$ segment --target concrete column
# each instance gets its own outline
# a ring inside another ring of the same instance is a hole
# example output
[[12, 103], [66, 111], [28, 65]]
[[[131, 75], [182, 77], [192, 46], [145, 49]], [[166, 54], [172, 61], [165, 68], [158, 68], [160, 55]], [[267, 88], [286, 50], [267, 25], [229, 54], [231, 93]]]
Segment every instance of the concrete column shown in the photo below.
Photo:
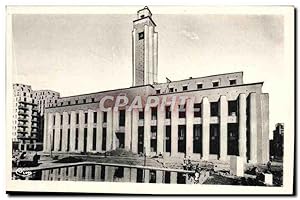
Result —
[[79, 110], [79, 133], [78, 146], [78, 150], [79, 152], [83, 152], [84, 148], [84, 114], [83, 110]]
[[202, 149], [203, 155], [202, 159], [204, 160], [208, 160], [209, 159], [209, 155], [210, 133], [210, 104], [208, 98], [209, 97], [204, 97], [202, 101], [202, 143], [203, 151]]
[[44, 125], [43, 140], [43, 152], [49, 152], [49, 148], [48, 147], [50, 142], [48, 142], [49, 138], [48, 127], [47, 123], [48, 125], [48, 117], [49, 119], [48, 115], [50, 114], [46, 113], [44, 115]]
[[153, 42], [153, 36], [154, 28], [153, 26], [149, 26], [149, 51], [148, 49], [149, 55], [149, 83], [152, 84], [154, 80], [152, 79], [154, 78], [153, 75], [153, 52], [154, 54], [153, 49], [154, 51], [153, 44], [154, 40]]
[[56, 112], [55, 115], [55, 136], [54, 151], [58, 151], [59, 149], [60, 139], [61, 141], [60, 134], [60, 113]]
[[165, 151], [164, 146], [164, 140], [165, 130], [164, 126], [165, 116], [165, 106], [160, 104], [157, 109], [157, 116], [158, 114], [157, 123], [157, 151], [158, 155], [160, 153], [164, 154]]
[[93, 115], [94, 111], [90, 109], [88, 111], [88, 119], [87, 123], [88, 121], [87, 128], [87, 150], [88, 152], [93, 151]]
[[144, 149], [145, 149], [144, 153], [146, 153], [147, 157], [150, 153], [150, 138], [151, 132], [150, 134], [151, 130], [151, 108], [147, 109], [145, 109], [144, 116]]
[[131, 123], [132, 123], [131, 121], [132, 111], [130, 111], [127, 109], [126, 108], [125, 115], [125, 149], [127, 150], [131, 150]]
[[117, 140], [116, 133], [119, 129], [119, 110], [117, 110], [113, 109], [113, 126], [112, 139], [113, 143], [112, 144], [112, 148], [113, 150], [117, 148]]
[[228, 121], [228, 102], [226, 96], [223, 96], [223, 94], [220, 98], [220, 160], [227, 160], [227, 149], [228, 135], [227, 131], [228, 129], [227, 125]]
[[170, 183], [173, 184], [177, 184], [177, 172], [170, 172]]
[[75, 126], [76, 122], [76, 115], [75, 111], [71, 111], [71, 115], [69, 116], [71, 116], [70, 127], [70, 152], [75, 152], [75, 138], [76, 124]]
[[92, 171], [92, 166], [86, 166], [85, 176], [85, 180], [89, 181], [90, 179], [91, 181]]
[[193, 107], [194, 102], [193, 99], [188, 99], [186, 103], [186, 155], [188, 156], [192, 156], [193, 152], [193, 132], [194, 114], [193, 110], [194, 106]]
[[115, 171], [115, 167], [107, 166], [106, 165], [105, 176], [105, 181], [109, 182], [113, 182], [113, 176]]
[[62, 132], [62, 152], [66, 152], [67, 151], [68, 135], [68, 124], [67, 126], [68, 120], [68, 114], [67, 112], [63, 112], [63, 117]]
[[137, 182], [137, 169], [135, 168], [131, 168], [130, 181], [130, 182], [135, 183]]
[[256, 99], [257, 97], [256, 93], [251, 93], [250, 96], [250, 147], [250, 162], [252, 163], [256, 163], [257, 161], [257, 103]]
[[102, 152], [102, 147], [103, 125], [103, 112], [98, 109], [97, 112], [97, 132], [96, 151], [98, 152]]
[[156, 183], [163, 183], [163, 171], [156, 171]]
[[66, 167], [64, 167], [60, 169], [60, 180], [62, 181], [67, 180], [66, 171]]
[[138, 153], [138, 127], [139, 113], [138, 109], [133, 109], [132, 112], [132, 132], [131, 141], [132, 139], [131, 144], [131, 149], [133, 153]]
[[238, 114], [239, 126], [239, 156], [243, 158], [244, 162], [248, 161], [247, 160], [246, 151], [247, 153], [247, 146], [246, 142], [247, 138], [246, 133], [246, 104], [247, 106], [246, 98], [246, 94], [242, 93], [239, 96], [239, 110]]
[[261, 101], [262, 119], [262, 140], [260, 145], [262, 146], [262, 163], [265, 163], [269, 161], [269, 95], [267, 94], [261, 94]]
[[58, 170], [60, 169], [57, 168], [55, 169], [53, 169], [53, 180], [58, 180], [59, 176]]
[[68, 180], [73, 180], [71, 181], [75, 180], [74, 175], [74, 167], [69, 167], [68, 176]]
[[144, 169], [144, 183], [149, 183], [150, 179], [150, 170]]
[[131, 174], [130, 168], [124, 168], [124, 177], [122, 182], [130, 182]]
[[95, 181], [101, 181], [101, 165], [95, 165]]
[[45, 126], [45, 129], [47, 133], [47, 136], [46, 134], [47, 140], [46, 151], [49, 152], [51, 151], [53, 140], [52, 142], [53, 126], [53, 118], [54, 114], [52, 113], [48, 113], [47, 124], [47, 130]]
[[149, 84], [149, 27], [148, 25], [144, 25], [144, 84]]
[[157, 78], [158, 72], [158, 34], [156, 33], [154, 33], [154, 55], [153, 53], [154, 61], [154, 82], [158, 82]]
[[106, 151], [108, 151], [112, 150], [112, 145], [113, 139], [112, 141], [113, 129], [113, 117], [112, 110], [108, 110], [110, 111], [107, 111], [107, 133], [106, 137], [107, 135], [106, 140], [107, 145], [106, 147]]
[[83, 172], [83, 166], [77, 166], [77, 173], [76, 180], [81, 181], [83, 178], [82, 174]]
[[171, 111], [171, 156], [175, 156], [178, 155], [178, 121], [179, 121], [178, 106], [175, 106], [174, 110]]

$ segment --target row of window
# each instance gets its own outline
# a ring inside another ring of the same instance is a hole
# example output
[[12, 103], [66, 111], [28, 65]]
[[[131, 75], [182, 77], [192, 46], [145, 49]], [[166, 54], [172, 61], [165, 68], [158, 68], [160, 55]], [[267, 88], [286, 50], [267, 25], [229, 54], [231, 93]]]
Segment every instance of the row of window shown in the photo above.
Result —
[[[212, 84], [213, 87], [218, 87], [219, 85], [219, 81], [213, 81]], [[233, 80], [229, 80], [229, 84], [232, 85], [236, 85], [236, 79], [231, 79]], [[198, 83], [197, 85], [197, 89], [201, 89], [203, 88], [203, 84], [202, 83]], [[169, 92], [177, 92], [177, 89], [172, 87], [173, 88], [169, 88]], [[186, 85], [184, 86], [182, 86], [182, 91], [186, 91], [188, 90], [188, 86]], [[161, 89], [157, 89], [156, 92], [158, 94], [162, 93], [161, 92]]]
[[[75, 103], [71, 104], [71, 101], [67, 101], [67, 105], [73, 105], [80, 104], [79, 101], [80, 100], [75, 100]], [[56, 105], [59, 106], [63, 106], [64, 104], [64, 102], [60, 102]], [[83, 99], [82, 103], [84, 104], [87, 103], [87, 99]], [[91, 102], [94, 103], [95, 102], [95, 98], [91, 98]], [[57, 100], [55, 100], [55, 103], [57, 103]]]
[[[97, 123], [97, 112], [93, 112], [93, 123]], [[103, 112], [103, 121], [102, 121], [103, 123], [107, 122], [107, 112]], [[88, 122], [88, 113], [84, 113], [84, 123], [87, 124]], [[79, 113], [76, 113], [76, 119], [75, 123], [78, 124], [79, 124]], [[64, 124], [63, 123], [63, 119], [64, 119], [63, 115], [60, 115], [60, 125]], [[71, 114], [68, 114], [68, 124], [71, 124]], [[55, 125], [55, 120], [56, 122], [55, 116], [53, 116], [53, 125]]]

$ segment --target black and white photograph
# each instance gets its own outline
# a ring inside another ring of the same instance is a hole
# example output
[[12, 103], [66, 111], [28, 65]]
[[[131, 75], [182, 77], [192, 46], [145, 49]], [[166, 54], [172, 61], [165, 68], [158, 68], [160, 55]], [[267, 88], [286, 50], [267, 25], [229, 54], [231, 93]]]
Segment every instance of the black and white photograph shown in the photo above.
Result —
[[294, 90], [294, 6], [217, 7], [165, 6], [142, 5], [138, 6], [7, 6], [6, 11], [6, 73], [6, 99], [7, 183], [7, 191], [143, 194], [293, 194], [294, 152], [294, 101], [295, 97]]

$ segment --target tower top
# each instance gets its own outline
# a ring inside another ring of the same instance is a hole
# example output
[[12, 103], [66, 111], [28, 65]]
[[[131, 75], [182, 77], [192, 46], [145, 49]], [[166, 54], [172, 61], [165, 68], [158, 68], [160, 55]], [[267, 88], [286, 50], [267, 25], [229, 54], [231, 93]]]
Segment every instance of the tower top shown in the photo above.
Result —
[[148, 7], [146, 6], [142, 9], [137, 11], [137, 19], [142, 19], [146, 17], [151, 17], [152, 15], [152, 14]]

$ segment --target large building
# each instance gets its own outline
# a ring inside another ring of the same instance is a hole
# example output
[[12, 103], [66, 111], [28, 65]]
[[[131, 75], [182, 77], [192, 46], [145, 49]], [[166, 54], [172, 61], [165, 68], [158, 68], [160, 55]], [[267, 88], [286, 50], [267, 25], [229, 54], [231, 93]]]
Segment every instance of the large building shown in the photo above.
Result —
[[57, 100], [60, 96], [60, 94], [56, 92], [48, 90], [41, 90], [33, 91], [30, 85], [21, 84], [13, 84], [13, 122], [13, 131], [12, 135], [13, 147], [14, 150], [42, 150], [43, 132], [44, 132], [43, 127], [44, 122], [42, 117], [44, 112], [45, 107], [51, 106], [55, 105]]
[[270, 140], [270, 156], [277, 160], [281, 160], [281, 162], [283, 158], [284, 146], [284, 124], [282, 123], [278, 123], [275, 125], [275, 129], [273, 132], [273, 138], [274, 139]]
[[[118, 148], [124, 148], [135, 153], [144, 153], [149, 156], [161, 154], [165, 156], [177, 157], [190, 156], [195, 159], [210, 160], [229, 160], [231, 155], [237, 155], [243, 157], [245, 161], [252, 163], [266, 163], [269, 159], [269, 99], [268, 94], [262, 92], [263, 82], [243, 84], [243, 72], [238, 72], [195, 78], [163, 83], [157, 83], [157, 34], [154, 30], [155, 24], [152, 19], [152, 15], [149, 9], [146, 7], [138, 12], [138, 18], [134, 20], [133, 41], [133, 87], [59, 98], [56, 105], [45, 109], [44, 120], [44, 151], [58, 153], [104, 152]], [[128, 105], [135, 105], [137, 96], [141, 98], [143, 103], [141, 108], [129, 109], [125, 106], [114, 106], [119, 96], [128, 99]], [[150, 99], [156, 99], [160, 102], [157, 106], [152, 106]], [[106, 107], [114, 107], [106, 111], [101, 108], [101, 101]], [[169, 105], [168, 102], [174, 99], [174, 104]], [[177, 100], [185, 96], [183, 101]], [[150, 104], [143, 104], [149, 100]]]

